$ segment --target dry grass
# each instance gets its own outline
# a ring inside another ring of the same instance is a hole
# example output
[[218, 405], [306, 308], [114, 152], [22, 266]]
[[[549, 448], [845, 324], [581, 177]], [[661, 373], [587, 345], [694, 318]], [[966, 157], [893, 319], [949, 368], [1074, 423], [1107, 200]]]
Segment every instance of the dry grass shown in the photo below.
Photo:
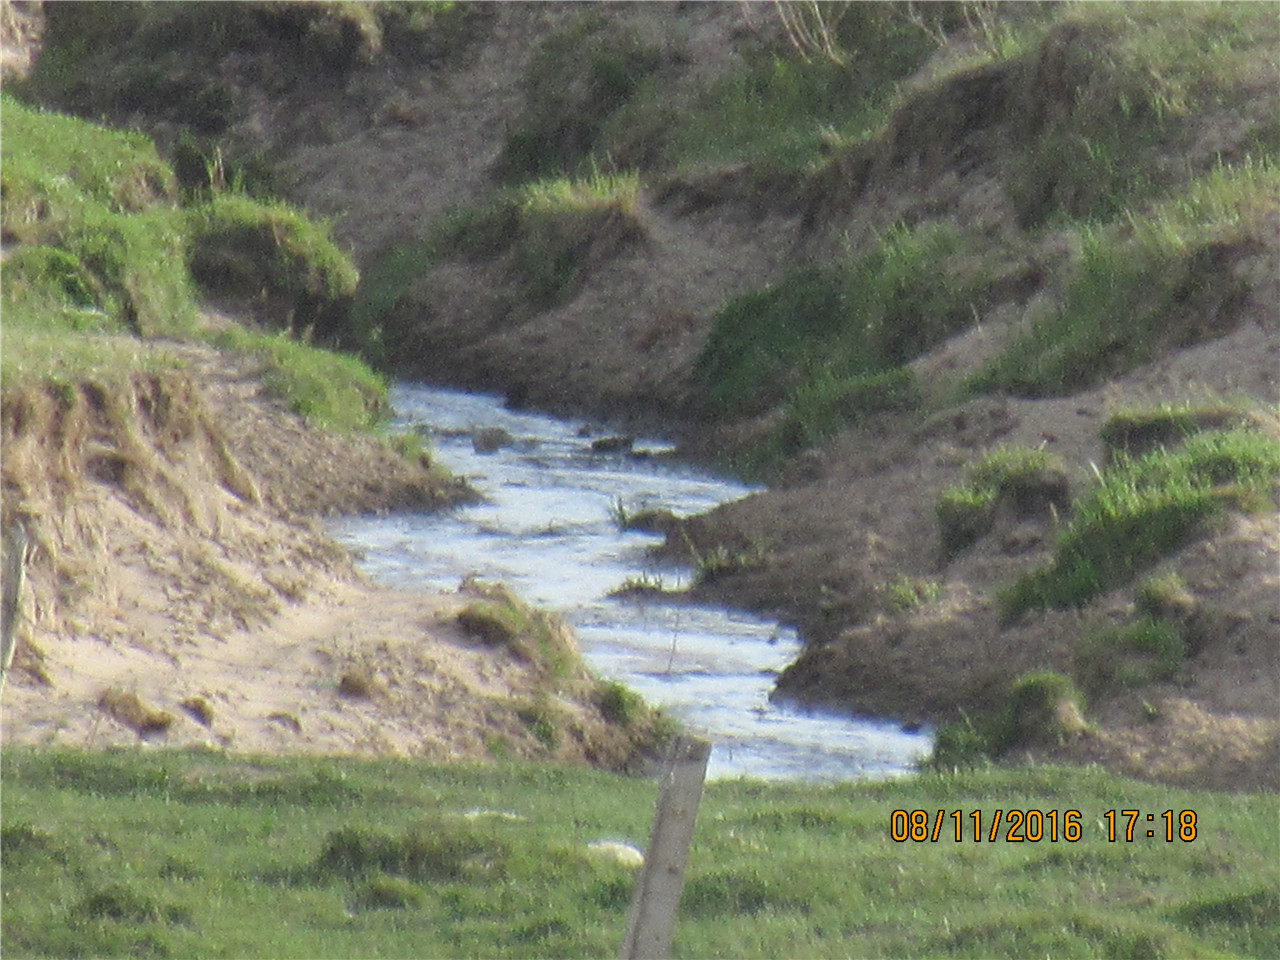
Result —
[[135, 692], [112, 688], [103, 692], [98, 703], [99, 708], [118, 721], [133, 730], [142, 738], [165, 734], [176, 720], [173, 714], [149, 706], [140, 699]]

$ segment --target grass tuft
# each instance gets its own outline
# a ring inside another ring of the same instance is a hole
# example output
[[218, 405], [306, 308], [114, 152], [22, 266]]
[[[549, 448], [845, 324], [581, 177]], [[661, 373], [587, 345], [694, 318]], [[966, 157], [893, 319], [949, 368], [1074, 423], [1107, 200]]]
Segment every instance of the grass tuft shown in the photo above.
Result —
[[1076, 232], [1079, 247], [1078, 262], [1064, 292], [1060, 309], [1036, 320], [1026, 331], [1013, 337], [1002, 353], [967, 380], [971, 392], [999, 392], [1031, 397], [1064, 395], [1126, 372], [1167, 350], [1223, 335], [1237, 323], [1243, 282], [1230, 269], [1235, 258], [1247, 252], [1252, 234], [1265, 230], [1261, 220], [1280, 187], [1280, 168], [1273, 160], [1218, 168], [1193, 182], [1184, 193], [1138, 212], [1130, 212], [1107, 226], [1082, 226]]
[[389, 413], [386, 380], [356, 357], [320, 349], [290, 338], [286, 331], [275, 334], [253, 331], [240, 327], [230, 327], [211, 338], [217, 346], [256, 357], [266, 365], [265, 383], [270, 391], [285, 401], [292, 410], [316, 425], [339, 431], [367, 430], [384, 421]]
[[969, 468], [966, 483], [944, 489], [935, 505], [944, 557], [952, 558], [989, 532], [994, 522], [997, 507], [1002, 500], [1007, 501], [1018, 516], [1035, 516], [1069, 509], [1068, 483], [1061, 457], [1039, 448], [1001, 447], [989, 453]]
[[1254, 509], [1270, 501], [1273, 484], [1280, 475], [1280, 443], [1260, 431], [1241, 429], [1199, 433], [1173, 451], [1159, 450], [1136, 459], [1121, 455], [1101, 477], [1101, 482], [1076, 502], [1074, 516], [1057, 541], [1053, 565], [1020, 578], [1001, 597], [1005, 618], [1010, 621], [1035, 608], [1079, 606], [1098, 595], [1130, 581], [1142, 569], [1189, 542], [1199, 525], [1225, 508]]

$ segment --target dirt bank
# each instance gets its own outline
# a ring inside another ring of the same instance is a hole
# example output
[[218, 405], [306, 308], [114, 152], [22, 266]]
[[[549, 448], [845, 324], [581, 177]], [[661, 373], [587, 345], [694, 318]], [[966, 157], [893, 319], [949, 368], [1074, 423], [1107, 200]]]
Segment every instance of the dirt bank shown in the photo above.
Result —
[[420, 463], [408, 463], [375, 438], [331, 435], [309, 427], [264, 391], [253, 362], [200, 346], [156, 346], [161, 372], [58, 387], [43, 384], [7, 389], [3, 402], [4, 523], [22, 519], [32, 544], [15, 667], [4, 693], [4, 742], [102, 747], [147, 742], [202, 744], [243, 752], [300, 751], [478, 759], [495, 756], [540, 756], [624, 768], [639, 761], [654, 739], [642, 717], [628, 730], [602, 716], [596, 683], [576, 666], [554, 675], [519, 652], [518, 637], [497, 644], [460, 626], [458, 614], [488, 599], [475, 585], [444, 597], [390, 592], [367, 584], [314, 520], [315, 513], [442, 507], [471, 495], [465, 486]]

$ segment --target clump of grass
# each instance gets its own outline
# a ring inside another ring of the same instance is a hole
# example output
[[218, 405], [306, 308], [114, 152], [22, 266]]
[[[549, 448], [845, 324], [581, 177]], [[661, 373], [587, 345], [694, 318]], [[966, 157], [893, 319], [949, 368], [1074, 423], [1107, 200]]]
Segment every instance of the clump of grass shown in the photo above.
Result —
[[499, 243], [508, 245], [510, 267], [523, 288], [522, 293], [541, 309], [565, 302], [576, 292], [592, 261], [605, 259], [639, 241], [645, 233], [635, 213], [640, 179], [637, 174], [605, 174], [595, 170], [587, 177], [577, 179], [559, 178], [531, 183], [508, 194], [470, 228], [484, 234], [502, 224], [514, 221], [516, 228]]
[[743, 549], [734, 549], [724, 544], [717, 544], [706, 550], [697, 550], [686, 536], [686, 543], [696, 570], [696, 576], [698, 584], [706, 584], [726, 575], [761, 567], [767, 562], [767, 552], [762, 544], [753, 544]]
[[5, 95], [3, 101], [6, 134], [0, 147], [0, 180], [6, 197], [1, 220], [4, 232], [24, 246], [6, 265], [3, 296], [6, 312], [21, 323], [28, 316], [51, 319], [65, 330], [94, 329], [130, 332], [146, 336], [190, 333], [195, 315], [193, 288], [183, 263], [186, 239], [183, 217], [177, 206], [173, 175], [144, 136], [110, 131], [78, 119], [34, 110]]
[[440, 818], [411, 828], [398, 836], [373, 828], [350, 826], [330, 832], [314, 864], [316, 875], [348, 878], [384, 875], [426, 883], [484, 878], [501, 881], [509, 849], [504, 843], [462, 821]]
[[950, 559], [988, 533], [993, 525], [998, 504], [1003, 500], [1008, 501], [1019, 516], [1030, 516], [1060, 510], [1065, 512], [1069, 504], [1068, 483], [1061, 457], [1041, 448], [1001, 447], [991, 452], [969, 468], [965, 484], [944, 489], [935, 506], [944, 556]]
[[992, 761], [1013, 750], [1060, 744], [1086, 729], [1083, 697], [1070, 677], [1051, 671], [1040, 671], [1022, 675], [1012, 681], [999, 704], [978, 718], [964, 713], [960, 720], [941, 724], [937, 732], [933, 751], [925, 766], [929, 769], [945, 772], [991, 765]]
[[704, 408], [713, 415], [745, 416], [762, 413], [782, 400], [795, 380], [794, 367], [817, 344], [833, 340], [843, 329], [843, 314], [840, 279], [834, 271], [813, 268], [794, 272], [775, 285], [731, 299], [720, 311], [706, 344], [696, 362], [695, 371]]
[[1074, 660], [1074, 673], [1083, 687], [1095, 695], [1103, 693], [1115, 685], [1133, 687], [1174, 679], [1188, 655], [1188, 645], [1184, 631], [1178, 624], [1145, 615], [1126, 625], [1096, 629], [1087, 633], [1076, 650]]
[[990, 766], [993, 758], [990, 724], [977, 721], [966, 713], [959, 720], [940, 723], [936, 729], [933, 748], [929, 757], [922, 765], [925, 769], [942, 772], [949, 772]]
[[357, 286], [358, 273], [351, 259], [336, 247], [329, 234], [329, 225], [312, 219], [284, 203], [259, 201], [241, 193], [217, 192], [189, 212], [192, 236], [188, 261], [192, 275], [210, 294], [254, 305], [265, 290], [270, 300], [257, 304], [268, 309], [262, 320], [300, 331], [311, 327], [320, 336], [351, 341], [345, 329], [346, 315]]
[[1138, 611], [1158, 620], [1186, 621], [1197, 609], [1197, 601], [1184, 580], [1176, 571], [1170, 571], [1160, 576], [1147, 578], [1134, 587], [1134, 603]]
[[517, 715], [537, 740], [549, 750], [555, 750], [564, 738], [561, 729], [562, 719], [559, 712], [546, 697], [540, 696], [519, 706], [516, 711]]
[[694, 369], [701, 403], [708, 415], [740, 417], [763, 413], [789, 397], [791, 430], [819, 439], [871, 410], [908, 408], [916, 398], [909, 373], [899, 367], [972, 322], [988, 281], [984, 269], [959, 259], [960, 237], [953, 229], [937, 223], [912, 227], [898, 226], [887, 230], [871, 248], [835, 266], [797, 270], [772, 287], [733, 298], [722, 309]]
[[1220, 167], [1193, 182], [1183, 194], [1107, 226], [1080, 227], [1078, 263], [1057, 310], [1037, 319], [1025, 332], [1012, 338], [1001, 354], [967, 380], [969, 390], [1036, 397], [1066, 394], [1130, 370], [1167, 349], [1222, 335], [1235, 325], [1243, 282], [1229, 268], [1233, 252], [1264, 227], [1261, 220], [1268, 200], [1280, 187], [1280, 167], [1273, 162], [1247, 163], [1232, 168]]
[[900, 614], [906, 613], [924, 604], [936, 602], [943, 597], [944, 588], [940, 581], [909, 577], [900, 573], [891, 580], [882, 585], [879, 591], [883, 598], [885, 606], [891, 613]]
[[352, 905], [355, 910], [400, 909], [421, 908], [425, 902], [425, 893], [421, 886], [411, 881], [398, 877], [379, 874], [371, 877], [362, 882], [352, 898]]
[[619, 587], [610, 592], [610, 596], [642, 596], [656, 594], [662, 594], [666, 592], [665, 582], [662, 576], [646, 572], [636, 575], [631, 575], [626, 578]]
[[872, 413], [910, 410], [918, 403], [919, 393], [914, 374], [906, 367], [896, 367], [887, 371], [849, 376], [840, 376], [825, 372], [810, 376], [793, 393], [786, 404], [784, 421], [779, 428], [779, 448], [787, 452], [794, 452], [818, 445], [844, 428], [859, 423]]
[[134, 731], [140, 737], [147, 737], [165, 734], [176, 719], [172, 713], [152, 707], [141, 700], [135, 692], [112, 687], [102, 693], [99, 700], [100, 709]]
[[85, 897], [76, 911], [87, 920], [106, 920], [134, 924], [169, 924], [188, 925], [191, 920], [191, 912], [186, 908], [173, 904], [166, 905], [124, 883], [116, 883], [99, 888]]
[[998, 754], [1014, 748], [1059, 743], [1086, 729], [1083, 713], [1083, 699], [1070, 677], [1054, 672], [1036, 672], [1019, 677], [1010, 686], [1002, 709], [993, 729], [992, 746]]
[[384, 437], [385, 442], [396, 454], [409, 463], [426, 468], [431, 468], [433, 464], [433, 454], [430, 443], [416, 430], [391, 432]]
[[[1097, 4], [1071, 10], [1021, 66], [1030, 79], [1014, 106], [1013, 136], [1016, 146], [1009, 190], [1024, 225], [1035, 226], [1062, 217], [1108, 221], [1142, 199], [1159, 195], [1185, 179], [1186, 169], [1161, 161], [1186, 150], [1187, 119], [1230, 104], [1257, 130], [1258, 153], [1275, 153], [1275, 112], [1254, 110], [1251, 82], [1259, 57], [1266, 57], [1280, 39], [1275, 19], [1250, 8], [1194, 3], [1160, 12], [1121, 4]], [[1214, 37], [1209, 55], [1202, 38]]]
[[269, 390], [284, 400], [292, 410], [317, 425], [340, 431], [366, 430], [382, 422], [389, 412], [386, 380], [356, 357], [320, 349], [291, 338], [284, 332], [275, 334], [253, 331], [240, 327], [231, 327], [213, 336], [213, 342], [220, 347], [255, 356], [266, 364], [265, 382]]
[[1174, 446], [1193, 434], [1206, 430], [1222, 430], [1246, 425], [1247, 417], [1239, 410], [1223, 405], [1194, 406], [1186, 403], [1179, 405], [1166, 404], [1156, 408], [1137, 408], [1117, 410], [1109, 415], [1100, 432], [1108, 457], [1121, 453], [1131, 456], [1139, 456], [1159, 447]]
[[1053, 565], [1020, 578], [1001, 596], [1005, 619], [1013, 619], [1034, 608], [1077, 606], [1108, 590], [1128, 582], [1138, 571], [1187, 543], [1201, 523], [1226, 507], [1258, 509], [1270, 502], [1272, 484], [1280, 474], [1280, 444], [1260, 431], [1242, 430], [1205, 432], [1189, 438], [1182, 447], [1169, 451], [1160, 450], [1135, 459], [1120, 455], [1094, 488], [1076, 502], [1074, 518], [1057, 540]]
[[629, 214], [635, 213], [640, 180], [638, 172], [606, 172], [594, 166], [585, 175], [577, 177], [558, 177], [534, 181], [518, 188], [511, 195], [524, 214], [554, 214], [583, 209], [616, 209]]
[[607, 681], [600, 684], [597, 691], [599, 709], [608, 722], [627, 728], [648, 716], [651, 711], [641, 696], [620, 682], [614, 681]]
[[528, 95], [528, 105], [519, 122], [510, 132], [494, 170], [500, 180], [511, 183], [579, 172], [596, 149], [605, 122], [635, 95], [645, 79], [661, 67], [662, 52], [626, 31], [610, 25], [606, 18], [590, 12], [563, 30], [545, 39], [529, 64], [523, 83]]
[[[822, 7], [787, 8], [799, 15], [822, 18], [827, 52], [814, 55], [794, 45], [781, 30], [778, 42], [759, 42], [745, 49], [742, 64], [720, 76], [711, 86], [673, 98], [669, 87], [644, 88], [608, 122], [603, 139], [604, 149], [617, 156], [643, 155], [651, 166], [680, 172], [730, 164], [746, 164], [775, 183], [799, 176], [822, 159], [832, 143], [861, 139], [881, 127], [890, 109], [897, 81], [911, 74], [940, 43], [945, 23], [954, 21], [953, 10], [941, 6], [912, 8], [919, 19], [914, 23], [902, 7], [839, 4]], [[776, 16], [778, 12], [762, 6], [751, 10], [751, 18]]]
[[554, 615], [529, 606], [519, 600], [504, 586], [496, 584], [480, 584], [472, 581], [471, 588], [478, 596], [457, 614], [457, 622], [465, 631], [487, 645], [508, 649], [516, 657], [544, 672], [547, 676], [562, 681], [571, 679], [581, 668], [581, 662], [573, 636], [564, 622]]
[[628, 529], [633, 514], [622, 497], [617, 497], [610, 506], [610, 516], [616, 527], [620, 531], [624, 531]]

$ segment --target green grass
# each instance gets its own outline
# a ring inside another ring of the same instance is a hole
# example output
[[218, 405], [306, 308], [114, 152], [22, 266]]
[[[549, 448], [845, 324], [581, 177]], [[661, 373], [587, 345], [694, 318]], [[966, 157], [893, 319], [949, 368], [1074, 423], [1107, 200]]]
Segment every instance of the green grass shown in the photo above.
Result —
[[812, 375], [798, 386], [786, 402], [773, 447], [760, 451], [756, 460], [762, 467], [781, 462], [789, 455], [819, 445], [845, 428], [860, 422], [873, 413], [911, 410], [919, 401], [919, 391], [913, 374], [907, 368], [898, 367], [884, 371], [842, 377], [825, 370]]
[[[1131, 211], [1111, 226], [1079, 228], [1079, 262], [1064, 292], [1060, 309], [1036, 321], [1027, 331], [1013, 338], [1001, 354], [967, 381], [972, 392], [1000, 392], [1033, 397], [1063, 395], [1124, 373], [1168, 350], [1223, 334], [1234, 324], [1231, 304], [1238, 300], [1242, 285], [1228, 267], [1233, 248], [1246, 246], [1250, 235], [1262, 229], [1263, 214], [1280, 186], [1280, 165], [1266, 162], [1217, 169], [1193, 182], [1184, 194], [1141, 211]], [[1205, 327], [1205, 316], [1218, 316], [1214, 326]]]
[[1077, 31], [1066, 48], [1045, 68], [1043, 51], [1034, 51], [1027, 62], [1026, 100], [1019, 104], [1013, 135], [1020, 150], [1011, 171], [1010, 194], [1025, 226], [1073, 220], [1108, 222], [1143, 201], [1179, 191], [1195, 170], [1167, 159], [1189, 151], [1194, 118], [1212, 109], [1237, 111], [1252, 124], [1250, 149], [1256, 158], [1276, 157], [1278, 127], [1274, 114], [1252, 110], [1260, 64], [1274, 61], [1280, 30], [1271, 13], [1247, 4], [1198, 3], [1133, 5], [1121, 3], [1068, 4], [1058, 21], [1062, 29]]
[[464, 630], [491, 646], [507, 649], [519, 659], [535, 667], [544, 677], [554, 681], [573, 681], [582, 667], [573, 638], [564, 624], [552, 616], [520, 601], [502, 584], [477, 584], [475, 588], [481, 595], [459, 612], [457, 620]]
[[0, 148], [0, 175], [5, 197], [2, 220], [5, 232], [23, 245], [5, 265], [4, 306], [24, 321], [36, 314], [48, 317], [48, 323], [70, 329], [83, 328], [85, 313], [99, 314], [92, 326], [146, 336], [190, 334], [195, 318], [194, 289], [185, 267], [186, 232], [183, 213], [176, 204], [174, 178], [146, 137], [107, 130], [74, 118], [33, 110], [5, 95], [0, 100], [5, 132]]
[[174, 368], [179, 362], [161, 346], [153, 345], [131, 336], [87, 332], [71, 337], [62, 331], [45, 331], [15, 320], [7, 311], [0, 332], [0, 383], [6, 388], [32, 384], [41, 381], [68, 384], [83, 381], [120, 381], [134, 371], [154, 373]]
[[579, 17], [567, 27], [543, 40], [530, 62], [522, 83], [528, 97], [524, 113], [509, 132], [495, 171], [500, 180], [508, 184], [582, 173], [599, 147], [603, 129], [610, 117], [631, 100], [662, 63], [662, 51], [615, 25], [593, 10]]
[[[740, 64], [703, 89], [672, 91], [670, 84], [647, 84], [605, 123], [597, 150], [659, 172], [685, 173], [708, 167], [747, 165], [770, 187], [795, 180], [842, 144], [861, 141], [881, 130], [895, 100], [896, 84], [918, 67], [940, 42], [937, 30], [956, 22], [947, 4], [915, 9], [920, 22], [913, 23], [900, 5], [833, 4], [825, 10], [836, 56], [808, 55], [785, 40], [744, 45]], [[753, 20], [770, 22], [774, 12], [762, 7], [750, 12]]]
[[339, 431], [368, 430], [382, 423], [389, 413], [386, 380], [357, 357], [320, 349], [291, 338], [285, 333], [272, 334], [231, 326], [211, 338], [217, 346], [256, 357], [266, 364], [265, 384], [272, 393], [285, 401], [292, 410], [316, 425]]
[[1092, 695], [1107, 693], [1117, 685], [1137, 687], [1175, 679], [1189, 652], [1187, 639], [1183, 629], [1175, 623], [1143, 614], [1132, 622], [1118, 627], [1099, 627], [1086, 633], [1074, 654], [1074, 672], [1083, 689]]
[[1249, 419], [1245, 411], [1222, 403], [1197, 404], [1185, 402], [1180, 404], [1164, 404], [1156, 408], [1138, 407], [1115, 410], [1109, 415], [1100, 432], [1100, 437], [1110, 456], [1118, 452], [1137, 457], [1156, 448], [1174, 446], [1196, 433], [1204, 430], [1246, 426]]
[[[144, 136], [107, 129], [75, 118], [35, 110], [3, 96], [3, 227], [19, 244], [6, 261], [3, 276], [4, 339], [0, 378], [5, 384], [44, 378], [66, 383], [81, 377], [119, 377], [133, 370], [172, 366], [162, 350], [146, 345], [147, 337], [194, 337], [198, 287], [255, 296], [264, 290], [288, 306], [289, 317], [297, 328], [330, 324], [316, 333], [342, 336], [345, 310], [359, 278], [352, 262], [330, 240], [327, 224], [315, 222], [289, 206], [232, 193], [203, 193], [190, 208], [178, 205], [173, 173]], [[220, 345], [252, 354], [267, 362], [267, 386], [313, 423], [339, 430], [368, 429], [387, 414], [386, 383], [357, 359], [321, 350], [291, 339], [234, 327], [215, 338]]]
[[731, 299], [721, 310], [694, 368], [703, 410], [710, 415], [735, 417], [761, 414], [790, 397], [792, 420], [814, 440], [825, 438], [842, 421], [841, 408], [910, 405], [912, 394], [906, 373], [895, 369], [971, 323], [987, 283], [985, 270], [957, 256], [963, 248], [956, 230], [937, 223], [910, 228], [899, 226], [887, 230], [871, 248], [834, 267], [797, 270], [774, 285]]
[[1202, 523], [1224, 509], [1271, 509], [1273, 484], [1280, 475], [1280, 442], [1260, 431], [1241, 429], [1199, 433], [1174, 450], [1159, 450], [1135, 459], [1120, 454], [1095, 487], [1076, 500], [1073, 518], [1057, 540], [1052, 566], [1023, 576], [1001, 595], [1005, 617], [1013, 619], [1035, 608], [1078, 606], [1106, 591], [1125, 584], [1146, 567], [1189, 542]]
[[1067, 487], [1064, 466], [1060, 457], [1041, 448], [999, 447], [968, 468], [965, 483], [947, 488], [940, 494], [935, 510], [939, 525], [942, 550], [945, 557], [951, 558], [988, 533], [994, 521], [996, 507], [1002, 497], [1009, 497], [1015, 506], [1032, 510], [1045, 504], [1065, 505]]
[[[994, 760], [1015, 750], [1061, 744], [1087, 730], [1084, 699], [1073, 678], [1051, 671], [1038, 671], [1015, 677], [1001, 695], [977, 715], [962, 714], [960, 719], [939, 724], [933, 752], [924, 766], [928, 769], [943, 772], [992, 766]], [[1101, 688], [1095, 682], [1088, 689], [1096, 691]]]
[[461, 257], [489, 262], [505, 256], [510, 282], [511, 310], [516, 313], [545, 309], [569, 301], [579, 288], [590, 260], [623, 250], [644, 235], [636, 213], [640, 179], [637, 173], [610, 173], [592, 165], [581, 177], [555, 176], [499, 190], [483, 203], [457, 209], [419, 237], [389, 246], [373, 259], [355, 291], [348, 328], [361, 353], [381, 368], [410, 363], [419, 347], [421, 305], [404, 305], [414, 283], [440, 261]]
[[187, 213], [191, 238], [188, 259], [192, 275], [206, 289], [215, 294], [252, 299], [265, 290], [280, 304], [274, 324], [300, 330], [313, 326], [318, 336], [345, 341], [353, 340], [347, 329], [347, 312], [360, 276], [352, 260], [331, 240], [329, 224], [311, 218], [285, 203], [260, 201], [239, 193], [214, 193]]
[[[102, 755], [9, 748], [3, 762], [4, 951], [7, 956], [552, 956], [607, 956], [620, 948], [634, 872], [585, 850], [592, 841], [614, 838], [644, 847], [656, 797], [654, 783], [584, 770], [527, 764], [429, 766], [403, 761], [232, 758], [214, 753], [126, 752]], [[1272, 796], [1222, 795], [1146, 785], [1094, 771], [1041, 768], [924, 775], [882, 784], [769, 784], [739, 781], [709, 783], [702, 802], [673, 946], [673, 956], [1112, 957], [1270, 956], [1280, 950], [1280, 904], [1275, 895], [1280, 859]], [[974, 842], [972, 812], [980, 812], [985, 835], [997, 809], [1056, 811], [1078, 810], [1079, 841]], [[894, 842], [890, 835], [893, 810], [945, 811], [938, 842]], [[1155, 813], [1161, 837], [1108, 842], [1104, 812], [1123, 808]], [[1159, 813], [1196, 811], [1196, 840], [1165, 842]], [[951, 811], [960, 811], [965, 839], [956, 843]]]
[[906, 614], [924, 604], [936, 602], [944, 596], [945, 588], [941, 581], [909, 577], [899, 572], [895, 577], [881, 585], [877, 591], [883, 599], [883, 605], [890, 614]]

